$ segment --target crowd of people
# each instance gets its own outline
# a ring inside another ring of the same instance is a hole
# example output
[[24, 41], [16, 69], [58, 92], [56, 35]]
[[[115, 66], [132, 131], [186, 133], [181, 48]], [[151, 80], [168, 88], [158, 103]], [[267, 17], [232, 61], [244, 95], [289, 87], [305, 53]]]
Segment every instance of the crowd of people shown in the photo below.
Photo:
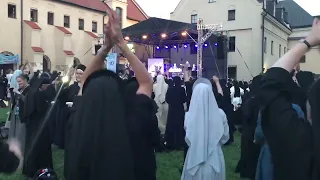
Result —
[[[312, 47], [320, 44], [320, 21], [316, 19], [309, 35], [304, 42], [297, 45], [276, 62], [266, 73], [256, 76], [249, 83], [219, 79], [215, 76], [211, 79], [186, 77], [182, 79], [178, 77], [169, 78], [160, 74], [153, 80], [143, 64], [130, 50], [124, 41], [118, 19], [115, 12], [108, 9], [109, 21], [105, 28], [104, 44], [87, 67], [80, 64], [73, 65], [75, 78], [74, 84], [62, 82], [58, 72], [48, 73], [33, 72], [30, 67], [26, 73], [23, 66], [8, 77], [9, 83], [10, 109], [9, 142], [0, 142], [0, 172], [11, 173], [22, 167], [24, 175], [31, 179], [49, 178], [58, 179], [52, 168], [52, 143], [65, 150], [64, 165], [64, 177], [68, 180], [94, 180], [99, 179], [122, 180], [155, 180], [157, 167], [155, 155], [156, 151], [184, 150], [185, 154], [181, 176], [181, 180], [226, 180], [226, 168], [222, 146], [233, 143], [233, 134], [237, 129], [241, 134], [241, 157], [235, 170], [243, 179], [256, 180], [319, 180], [320, 153], [318, 119], [319, 81], [314, 82], [313, 73], [301, 71], [297, 66], [301, 57]], [[135, 76], [125, 80], [121, 79], [118, 74], [104, 69], [104, 60], [114, 46], [118, 47], [129, 62]]]

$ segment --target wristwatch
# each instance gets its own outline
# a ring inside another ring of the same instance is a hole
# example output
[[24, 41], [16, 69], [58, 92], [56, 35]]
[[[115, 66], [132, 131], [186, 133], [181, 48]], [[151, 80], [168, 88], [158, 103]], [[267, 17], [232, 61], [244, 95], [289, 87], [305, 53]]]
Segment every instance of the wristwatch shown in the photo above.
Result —
[[300, 42], [305, 44], [308, 48], [309, 49], [312, 47], [309, 42], [305, 39], [301, 39]]

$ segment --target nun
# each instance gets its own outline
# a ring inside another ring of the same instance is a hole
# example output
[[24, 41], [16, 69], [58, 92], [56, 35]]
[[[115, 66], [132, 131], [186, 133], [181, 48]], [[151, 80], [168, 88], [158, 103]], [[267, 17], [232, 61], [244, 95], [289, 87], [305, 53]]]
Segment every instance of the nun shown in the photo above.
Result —
[[187, 100], [185, 89], [181, 86], [182, 81], [181, 81], [180, 77], [177, 76], [173, 78], [174, 84], [174, 86], [169, 88], [167, 93], [166, 96], [166, 102], [169, 104], [168, 117], [166, 129], [165, 136], [166, 145], [168, 150], [181, 150], [185, 145], [184, 139], [185, 133], [183, 126], [184, 124], [184, 119], [185, 113], [184, 104]]
[[60, 149], [64, 149], [65, 148], [65, 144], [66, 132], [67, 134], [69, 130], [70, 132], [71, 124], [68, 128], [67, 126], [71, 111], [71, 109], [74, 99], [77, 95], [80, 89], [80, 81], [85, 69], [87, 67], [81, 64], [76, 67], [75, 74], [75, 80], [72, 85], [68, 86], [66, 86], [70, 83], [63, 83], [58, 93], [58, 96], [56, 101], [55, 104], [53, 113], [50, 115], [55, 116], [50, 119], [55, 122], [53, 122], [52, 128], [55, 129], [50, 131], [53, 133], [54, 139], [53, 137], [54, 144], [56, 144]]
[[158, 110], [156, 115], [158, 120], [158, 126], [160, 130], [162, 135], [164, 135], [166, 127], [168, 114], [168, 105], [165, 99], [166, 98], [166, 94], [168, 89], [168, 85], [165, 81], [165, 79], [163, 75], [158, 75], [157, 77], [156, 84], [154, 84], [153, 89], [155, 96], [154, 100], [156, 103], [158, 107]]
[[24, 108], [24, 114], [26, 126], [25, 157], [23, 170], [23, 174], [31, 178], [34, 176], [37, 171], [41, 168], [53, 168], [52, 160], [52, 156], [50, 136], [49, 129], [46, 118], [52, 100], [52, 96], [49, 90], [49, 87], [51, 83], [50, 79], [46, 78], [40, 78], [31, 86], [27, 95], [25, 99]]
[[186, 114], [184, 128], [185, 126], [186, 134], [185, 140], [189, 147], [185, 161], [181, 180], [226, 180], [225, 160], [221, 146], [229, 140], [229, 129], [226, 116], [222, 109], [219, 108], [213, 93], [211, 82], [208, 80], [200, 80], [203, 82], [197, 83], [198, 79], [195, 83], [189, 110]]

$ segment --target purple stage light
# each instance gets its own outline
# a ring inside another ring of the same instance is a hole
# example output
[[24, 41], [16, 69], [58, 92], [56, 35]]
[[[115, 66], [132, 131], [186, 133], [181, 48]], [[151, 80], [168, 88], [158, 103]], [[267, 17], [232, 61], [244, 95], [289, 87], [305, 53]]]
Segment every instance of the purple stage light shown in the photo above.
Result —
[[215, 46], [218, 46], [218, 43], [215, 43]]
[[175, 50], [176, 48], [178, 47], [174, 45]]
[[168, 46], [165, 46], [166, 49], [168, 49]]
[[155, 48], [159, 50], [161, 48], [158, 46]]
[[184, 48], [187, 48], [189, 46], [185, 45], [184, 44]]
[[205, 43], [204, 46], [207, 47], [209, 45]]
[[196, 45], [195, 43], [195, 47], [198, 47], [197, 43]]

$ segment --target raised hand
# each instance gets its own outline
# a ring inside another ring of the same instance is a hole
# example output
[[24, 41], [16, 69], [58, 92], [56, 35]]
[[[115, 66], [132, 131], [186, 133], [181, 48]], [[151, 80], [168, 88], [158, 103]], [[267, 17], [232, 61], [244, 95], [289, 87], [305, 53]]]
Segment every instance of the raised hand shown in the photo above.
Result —
[[12, 152], [18, 157], [20, 161], [19, 166], [17, 170], [22, 168], [23, 157], [21, 149], [21, 146], [19, 142], [15, 139], [12, 139], [8, 141], [9, 149]]
[[214, 82], [219, 82], [219, 78], [217, 76], [213, 76], [212, 78]]
[[109, 19], [106, 28], [106, 36], [114, 43], [119, 46], [123, 45], [125, 42], [123, 38], [123, 36], [121, 30], [120, 22], [119, 18], [116, 14], [114, 10], [113, 10], [108, 7], [107, 10], [108, 16], [109, 14]]

